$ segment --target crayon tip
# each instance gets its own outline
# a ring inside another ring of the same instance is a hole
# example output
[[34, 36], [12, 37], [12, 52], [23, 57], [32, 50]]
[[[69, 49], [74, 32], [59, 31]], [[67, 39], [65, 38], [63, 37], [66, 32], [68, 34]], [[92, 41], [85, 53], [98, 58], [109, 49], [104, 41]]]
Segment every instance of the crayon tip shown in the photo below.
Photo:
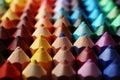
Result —
[[106, 4], [106, 6], [105, 4], [103, 8], [102, 6], [102, 11], [106, 14], [107, 14], [112, 10], [115, 5], [113, 1], [111, 0], [110, 1], [108, 0]]
[[91, 26], [92, 25], [93, 32], [94, 30], [95, 32], [98, 28], [98, 27], [102, 25], [105, 21], [104, 15], [102, 13], [92, 22]]
[[108, 5], [106, 4], [110, 1], [108, 0], [103, 0], [99, 1], [99, 3], [100, 7], [104, 7], [106, 5]]
[[1, 19], [2, 21], [8, 17], [10, 20], [19, 20], [18, 16], [10, 9], [8, 9], [2, 17]]
[[15, 80], [20, 80], [20, 71], [12, 64], [8, 61], [7, 61], [1, 66], [0, 70], [1, 74], [0, 72], [0, 79], [4, 79]]
[[26, 30], [26, 28], [23, 23], [15, 32], [13, 35], [14, 37], [19, 36], [26, 38], [30, 38], [31, 36], [31, 34], [27, 28]]
[[66, 16], [63, 15], [61, 16], [55, 21], [54, 26], [56, 28], [63, 26], [63, 24], [67, 27], [69, 27], [67, 28], [71, 27], [71, 25]]
[[28, 1], [24, 0], [16, 0], [18, 1], [12, 0], [14, 1], [10, 4], [10, 8], [13, 12], [18, 13], [22, 13], [24, 9], [24, 8]]
[[93, 22], [100, 14], [100, 10], [98, 9], [94, 9], [89, 15], [88, 17], [91, 22]]
[[118, 15], [111, 23], [112, 28], [114, 31], [115, 32], [116, 32], [120, 25], [119, 21], [120, 19], [120, 15]]
[[52, 78], [55, 79], [62, 79], [60, 78], [64, 79], [64, 78], [69, 80], [70, 79], [74, 80], [75, 78], [75, 72], [71, 65], [66, 61], [64, 61], [60, 63], [52, 70]]
[[88, 59], [90, 59], [96, 63], [98, 62], [98, 58], [92, 48], [91, 48], [87, 46], [88, 47], [86, 47], [81, 51], [83, 52], [79, 52], [81, 53], [77, 56], [76, 60], [78, 60], [78, 63], [79, 67], [83, 65]]
[[7, 29], [16, 28], [14, 23], [12, 22], [13, 21], [8, 18], [10, 17], [6, 17], [1, 23], [0, 25]]
[[119, 58], [120, 57], [116, 50], [110, 45], [111, 46], [109, 46], [99, 55], [99, 59], [102, 65], [101, 65], [104, 70], [111, 62], [117, 58]]
[[79, 8], [75, 9], [75, 10], [70, 17], [70, 18], [73, 24], [80, 16], [81, 14], [81, 12], [80, 8]]
[[74, 57], [70, 51], [69, 52], [69, 48], [68, 50], [66, 46], [65, 46], [63, 47], [57, 52], [53, 58], [54, 64], [56, 65], [61, 62], [65, 60], [72, 64], [73, 67], [75, 59]]
[[6, 59], [12, 63], [18, 63], [22, 64], [26, 62], [29, 62], [30, 60], [30, 59], [23, 50], [22, 48], [18, 47], [11, 53], [11, 55], [7, 58], [9, 59]]
[[59, 17], [63, 15], [66, 16], [67, 19], [69, 19], [69, 16], [67, 12], [62, 8], [60, 8], [58, 12], [54, 14], [53, 19], [56, 21]]
[[27, 65], [27, 66], [22, 72], [23, 77], [24, 75], [24, 79], [31, 79], [29, 78], [34, 79], [38, 79], [36, 80], [40, 79], [44, 79], [43, 80], [47, 78], [45, 78], [47, 74], [47, 73], [43, 67], [35, 60], [33, 61]]
[[40, 35], [48, 37], [52, 35], [44, 25], [45, 24], [41, 24], [33, 33], [32, 36], [35, 36], [36, 38], [40, 36]]
[[108, 27], [105, 23], [101, 25], [95, 32], [95, 33], [98, 37], [102, 35], [106, 32], [110, 33], [111, 35], [113, 32], [110, 27]]
[[39, 11], [35, 17], [36, 21], [40, 21], [38, 20], [44, 16], [47, 16], [51, 21], [52, 15], [46, 10], [41, 10], [40, 13]]
[[113, 8], [109, 13], [108, 13], [106, 17], [112, 22], [119, 14], [119, 12], [120, 12], [116, 6], [114, 7]]
[[90, 60], [89, 60], [84, 64], [83, 65], [78, 71], [79, 72], [77, 72], [80, 77], [80, 79], [83, 79], [91, 77], [95, 80], [99, 80], [102, 75], [102, 73], [99, 69], [95, 63]]
[[40, 47], [34, 54], [31, 58], [31, 61], [37, 60], [35, 61], [39, 62], [43, 62], [48, 63], [46, 62], [52, 61], [52, 59], [48, 52], [42, 47]]
[[102, 48], [103, 47], [107, 46], [112, 45], [112, 47], [116, 47], [118, 45], [116, 43], [112, 38], [108, 32], [105, 32], [98, 40], [95, 44]]
[[54, 29], [52, 23], [51, 22], [47, 16], [43, 16], [40, 20], [39, 18], [39, 22], [38, 20], [36, 24], [35, 23], [35, 28], [37, 28], [41, 26], [42, 23], [52, 34]]
[[53, 34], [54, 35], [57, 37], [61, 35], [59, 34], [63, 34], [71, 40], [72, 40], [72, 33], [70, 32], [68, 27], [64, 25], [66, 24], [63, 23], [61, 23], [58, 25], [58, 29], [57, 27]]
[[52, 46], [55, 54], [60, 48], [62, 48], [64, 46], [66, 46], [69, 50], [72, 46], [72, 43], [70, 41], [66, 36], [61, 36], [63, 37], [57, 37], [56, 39], [52, 44]]
[[65, 37], [64, 33], [62, 33], [58, 36], [61, 37]]
[[34, 30], [33, 24], [27, 16], [24, 16], [19, 22], [16, 27], [18, 28], [22, 26], [23, 24], [27, 30], [28, 29], [32, 34]]
[[116, 79], [116, 80], [120, 78], [120, 67], [119, 69], [120, 65], [119, 61], [120, 61], [119, 59], [115, 59], [112, 63], [108, 65], [109, 66], [105, 68], [103, 72], [105, 79], [110, 79], [108, 80], [112, 79]]
[[98, 8], [98, 6], [96, 2], [97, 1], [91, 0], [85, 2], [89, 2], [91, 4], [86, 4], [84, 3], [86, 7], [85, 8], [87, 12], [91, 13], [94, 9]]
[[45, 47], [43, 48], [46, 49], [48, 51], [51, 47], [47, 40], [41, 35], [41, 37], [40, 35], [37, 39], [36, 37], [35, 41], [31, 44], [30, 49], [32, 54], [34, 54], [39, 48], [39, 47], [43, 46], [41, 47]]
[[17, 46], [18, 47], [19, 46], [20, 47], [26, 52], [28, 56], [31, 56], [31, 53], [29, 52], [29, 48], [27, 44], [22, 37], [18, 36], [11, 42], [11, 43], [8, 47], [8, 48], [11, 52], [15, 50]]
[[85, 22], [81, 22], [80, 24], [74, 32], [73, 35], [76, 41], [80, 36], [84, 36], [86, 34], [90, 36], [93, 34], [91, 30], [90, 30], [88, 26]]
[[81, 36], [74, 42], [76, 43], [72, 44], [78, 48], [84, 47], [88, 46], [92, 48], [94, 45], [94, 44], [91, 39], [90, 39], [88, 35], [83, 35], [85, 36]]

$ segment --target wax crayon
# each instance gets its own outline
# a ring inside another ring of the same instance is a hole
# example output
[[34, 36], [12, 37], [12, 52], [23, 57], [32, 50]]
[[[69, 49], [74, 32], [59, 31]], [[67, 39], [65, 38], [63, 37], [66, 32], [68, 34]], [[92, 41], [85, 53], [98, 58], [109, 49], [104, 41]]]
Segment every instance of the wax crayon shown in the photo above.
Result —
[[62, 5], [66, 6], [66, 7], [70, 5], [69, 1], [59, 0], [58, 0], [53, 4], [56, 6]]
[[7, 17], [11, 20], [19, 20], [19, 17], [10, 9], [9, 8], [1, 18], [1, 20], [7, 19], [5, 18]]
[[118, 59], [114, 60], [110, 65], [109, 63], [108, 67], [105, 68], [103, 72], [103, 73], [105, 80], [119, 80], [120, 78], [120, 67], [119, 69], [120, 65], [120, 62], [119, 64], [120, 60]]
[[20, 72], [15, 66], [10, 63], [10, 62], [7, 61], [1, 66], [0, 71], [0, 80], [20, 80]]
[[[9, 74], [13, 77], [12, 79], [0, 78], [0, 80], [115, 80], [119, 80], [119, 72], [120, 37], [120, 28], [119, 23], [120, 19], [119, 11], [120, 13], [119, 4], [119, 0], [16, 0], [0, 0], [0, 58], [0, 70], [4, 67], [4, 63], [8, 62], [7, 65], [13, 66], [19, 70], [20, 75], [14, 78], [13, 74]], [[5, 74], [14, 72], [14, 70], [5, 73]], [[6, 71], [0, 71], [0, 74], [2, 74]], [[112, 68], [110, 67], [112, 63]]]
[[66, 60], [67, 62], [71, 64], [71, 66], [75, 67], [74, 66], [75, 62], [75, 58], [72, 54], [70, 50], [65, 47], [67, 46], [63, 46], [54, 56], [53, 59], [54, 65], [56, 65], [60, 63], [61, 62]]
[[27, 29], [32, 33], [34, 32], [34, 27], [33, 23], [29, 20], [27, 16], [23, 16], [25, 17], [21, 19], [23, 20], [20, 20], [16, 27], [18, 28], [22, 26], [23, 24], [26, 28]]
[[6, 28], [15, 28], [15, 24], [11, 21], [13, 20], [11, 20], [7, 17], [6, 16], [5, 20], [2, 21], [1, 24], [3, 26]]
[[13, 35], [13, 37], [15, 37], [19, 36], [23, 38], [29, 46], [30, 44], [31, 46], [31, 44], [33, 41], [31, 34], [28, 30], [29, 29], [25, 29], [27, 28], [23, 25], [21, 25], [15, 32]]
[[37, 21], [44, 16], [46, 16], [51, 20], [52, 19], [52, 15], [45, 9], [43, 10], [42, 10], [36, 14], [35, 19]]
[[75, 10], [70, 17], [72, 23], [73, 23], [79, 18], [81, 13], [82, 13], [80, 9], [81, 8], [79, 8], [75, 9]]
[[30, 48], [30, 52], [31, 50], [32, 55], [41, 47], [42, 47], [46, 50], [47, 50], [50, 55], [51, 53], [51, 46], [45, 38], [41, 35], [42, 36], [40, 36], [37, 38], [35, 40], [31, 45]]
[[64, 11], [70, 12], [70, 7], [69, 9], [70, 4], [69, 1], [59, 0], [57, 0], [54, 4], [55, 6], [54, 11], [55, 13], [59, 11], [60, 8], [64, 8], [66, 10]]
[[30, 9], [28, 9], [26, 10], [21, 14], [20, 18], [21, 20], [26, 16], [30, 22], [31, 21], [33, 23], [35, 23], [34, 18], [33, 11], [32, 13]]
[[32, 11], [33, 16], [35, 16], [37, 12], [39, 6], [39, 2], [38, 4], [39, 0], [38, 1], [36, 0], [30, 0], [30, 2], [29, 0], [24, 8], [24, 12], [23, 10], [24, 13], [26, 10], [30, 10], [31, 13]]
[[54, 8], [53, 3], [52, 4], [50, 0], [45, 0], [43, 1], [42, 1], [39, 7], [38, 11], [42, 11], [40, 10], [45, 9], [49, 12], [50, 12], [51, 15], [53, 12], [53, 6]]
[[95, 4], [93, 5], [97, 5], [97, 1], [91, 0], [85, 0], [87, 1], [83, 0], [82, 1], [85, 6], [90, 6], [91, 4], [89, 3]]
[[88, 46], [92, 48], [94, 45], [94, 44], [87, 34], [85, 34], [85, 35], [78, 38], [74, 44], [74, 46], [79, 47], [77, 48]]
[[117, 45], [117, 44], [108, 32], [105, 32], [98, 40], [95, 44], [100, 48], [100, 51], [103, 51], [105, 48], [106, 47], [110, 45], [115, 48]]
[[67, 28], [68, 26], [68, 28], [72, 26], [70, 22], [68, 20], [66, 16], [63, 15], [61, 16], [55, 21], [54, 25], [55, 29], [61, 26], [61, 24], [63, 24], [64, 23]]
[[105, 49], [101, 54], [100, 52], [99, 58], [99, 62], [100, 60], [102, 70], [104, 70], [111, 62], [115, 60], [115, 59], [120, 57], [118, 53], [112, 46], [109, 46], [106, 48]]
[[[101, 8], [104, 13], [107, 14], [110, 12], [115, 5], [112, 0], [109, 1], [107, 0], [106, 5], [105, 5]], [[104, 0], [103, 1], [104, 3]]]
[[78, 54], [84, 47], [88, 46], [92, 48], [93, 46], [94, 48], [94, 44], [88, 35], [83, 35], [85, 36], [81, 36], [74, 42], [73, 47], [74, 45], [75, 55], [79, 55]]
[[112, 22], [119, 14], [120, 10], [119, 12], [119, 9], [115, 6], [107, 15], [106, 17]]
[[24, 50], [29, 57], [31, 57], [31, 55], [29, 47], [22, 37], [18, 36], [10, 43], [9, 47], [8, 45], [8, 50], [11, 52], [13, 52], [16, 48], [17, 47], [19, 46], [20, 47]]
[[78, 27], [80, 23], [84, 21], [83, 19], [83, 15], [81, 15], [76, 21], [73, 25], [76, 29]]
[[84, 34], [86, 34], [90, 36], [94, 35], [93, 34], [93, 33], [85, 22], [81, 22], [80, 24], [74, 32], [73, 35], [75, 40], [77, 40], [80, 36], [84, 36]]
[[102, 73], [95, 63], [93, 62], [91, 62], [93, 61], [89, 59], [84, 65], [83, 63], [83, 66], [79, 69], [77, 73], [78, 73], [78, 80], [101, 80], [102, 74]]
[[27, 1], [25, 0], [16, 0], [18, 1], [13, 0], [13, 1], [10, 6], [10, 9], [17, 14], [21, 14], [23, 12], [24, 8], [27, 3]]
[[91, 26], [92, 24], [92, 30], [95, 31], [100, 27], [98, 26], [100, 26], [105, 22], [105, 18], [103, 14], [102, 13], [92, 22]]
[[11, 53], [11, 54], [7, 59], [7, 61], [11, 62], [10, 63], [14, 65], [21, 71], [25, 68], [30, 61], [30, 59], [27, 55], [23, 50], [22, 48], [18, 47]]
[[[57, 12], [62, 8], [64, 8], [65, 11], [70, 12], [69, 5], [70, 4], [66, 5], [65, 3], [61, 2], [59, 1], [61, 0], [57, 0], [55, 4], [54, 12], [56, 13]], [[67, 1], [66, 0], [66, 2], [67, 2]], [[57, 5], [57, 6], [56, 7], [56, 5]]]
[[40, 36], [41, 35], [46, 38], [49, 43], [51, 44], [53, 41], [53, 36], [44, 25], [45, 24], [41, 24], [41, 26], [36, 29], [32, 34], [32, 36], [34, 40]]
[[78, 8], [80, 8], [79, 5], [79, 1], [77, 0], [71, 0], [70, 4], [71, 8], [71, 11], [73, 11]]
[[92, 22], [98, 17], [101, 12], [100, 11], [97, 7], [96, 9], [95, 9], [89, 14], [88, 19]]
[[78, 68], [82, 66], [88, 59], [90, 59], [96, 63], [97, 65], [98, 61], [98, 58], [95, 53], [93, 49], [87, 46], [81, 51], [83, 52], [80, 52], [76, 58], [78, 66]]
[[[84, 1], [83, 3], [86, 7], [85, 8], [88, 13], [91, 13], [94, 9], [98, 8], [98, 5], [95, 3], [98, 1], [90, 0], [86, 0], [88, 1]], [[89, 5], [89, 3], [90, 3], [90, 4]]]
[[106, 4], [107, 6], [107, 4], [109, 0], [103, 0], [99, 1], [99, 3], [100, 7], [104, 7]]
[[37, 61], [33, 61], [29, 63], [26, 68], [22, 71], [23, 79], [24, 80], [47, 80], [46, 77], [47, 73], [44, 68], [40, 65], [39, 64]]
[[51, 79], [51, 77], [52, 63], [52, 58], [46, 50], [42, 47], [40, 47], [31, 58], [31, 62], [32, 61], [36, 60], [47, 72], [47, 79], [51, 80], [49, 79]]
[[4, 27], [7, 31], [10, 36], [15, 32], [17, 28], [16, 27], [13, 21], [11, 20], [7, 17], [1, 22], [1, 24], [0, 25]]
[[39, 9], [38, 8], [39, 13], [40, 11], [45, 9], [46, 10], [52, 15], [54, 14], [53, 9], [52, 10], [53, 4], [48, 0], [43, 0]]
[[58, 28], [54, 31], [53, 35], [56, 37], [60, 37], [58, 36], [63, 33], [70, 41], [73, 41], [72, 34], [69, 30], [69, 28], [64, 25], [66, 24], [63, 23], [61, 24], [60, 24]]
[[119, 25], [120, 15], [118, 15], [111, 23], [112, 28], [114, 31], [115, 33], [116, 31], [119, 27], [120, 23]]
[[54, 14], [53, 19], [55, 21], [61, 16], [63, 15], [64, 16], [68, 19], [69, 19], [69, 14], [63, 9], [65, 8], [60, 8], [58, 12]]
[[48, 18], [47, 16], [43, 16], [40, 20], [39, 18], [39, 22], [38, 20], [36, 24], [35, 23], [35, 28], [39, 27], [41, 24], [45, 24], [44, 25], [52, 34], [54, 30], [54, 28], [51, 22]]
[[105, 32], [108, 32], [109, 34], [113, 34], [113, 32], [109, 26], [105, 23], [99, 27], [95, 32], [95, 34], [96, 34], [98, 38], [97, 39], [102, 36]]
[[76, 75], [75, 71], [67, 61], [64, 61], [60, 63], [52, 70], [52, 80], [75, 80], [75, 75]]
[[69, 49], [73, 48], [72, 47], [72, 44], [68, 38], [63, 34], [60, 34], [59, 37], [56, 38], [56, 39], [52, 44], [54, 54], [61, 48], [64, 46], [65, 46]]

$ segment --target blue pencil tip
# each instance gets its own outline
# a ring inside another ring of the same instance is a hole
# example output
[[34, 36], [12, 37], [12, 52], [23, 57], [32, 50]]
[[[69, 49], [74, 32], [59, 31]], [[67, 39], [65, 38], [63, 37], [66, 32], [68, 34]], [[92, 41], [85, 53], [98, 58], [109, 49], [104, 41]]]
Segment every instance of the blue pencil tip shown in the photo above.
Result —
[[62, 33], [58, 36], [61, 37], [65, 37], [65, 35], [66, 34]]

